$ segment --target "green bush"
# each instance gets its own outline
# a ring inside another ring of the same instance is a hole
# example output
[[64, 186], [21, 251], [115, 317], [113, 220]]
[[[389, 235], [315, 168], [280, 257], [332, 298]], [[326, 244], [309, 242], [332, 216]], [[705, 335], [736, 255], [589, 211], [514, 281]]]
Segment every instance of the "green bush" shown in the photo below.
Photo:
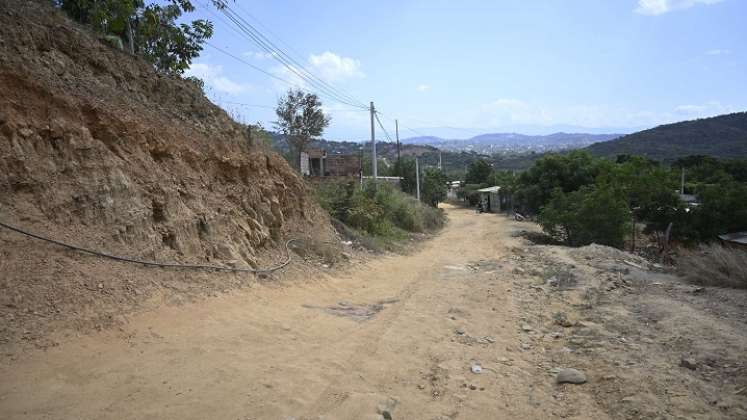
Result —
[[585, 186], [576, 191], [566, 193], [559, 189], [554, 192], [548, 204], [541, 209], [538, 220], [544, 231], [555, 239], [572, 246], [581, 246], [594, 243], [621, 248], [624, 242], [625, 233], [629, 230], [631, 217], [630, 211], [624, 198], [615, 189], [603, 186]]
[[345, 184], [341, 183], [327, 183], [319, 185], [317, 189], [317, 196], [321, 206], [337, 219], [354, 228], [372, 235], [392, 237], [402, 236], [402, 231], [413, 232], [423, 232], [435, 230], [443, 226], [444, 216], [441, 210], [427, 206], [419, 202], [413, 197], [400, 191], [388, 184], [381, 183], [377, 188], [372, 184], [368, 184], [362, 188], [355, 182]]

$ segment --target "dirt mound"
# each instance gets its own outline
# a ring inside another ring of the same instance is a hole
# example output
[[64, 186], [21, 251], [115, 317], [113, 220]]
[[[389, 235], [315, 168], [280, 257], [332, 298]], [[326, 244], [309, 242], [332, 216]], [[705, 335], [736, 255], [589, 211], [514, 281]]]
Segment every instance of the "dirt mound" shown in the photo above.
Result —
[[622, 262], [626, 261], [637, 265], [644, 266], [648, 265], [648, 261], [641, 257], [619, 249], [603, 245], [595, 244], [580, 247], [580, 248], [573, 249], [568, 253], [577, 260], [598, 260]]
[[[0, 220], [50, 237], [94, 249], [148, 260], [256, 266], [280, 259], [285, 238], [314, 231], [331, 240], [333, 233], [326, 214], [311, 200], [306, 185], [278, 155], [250, 142], [242, 125], [233, 122], [225, 112], [208, 101], [198, 86], [188, 81], [155, 73], [150, 65], [108, 45], [43, 2], [10, 0], [0, 3], [0, 130]], [[225, 287], [225, 279], [217, 281], [202, 274], [172, 273], [122, 266], [71, 253], [0, 230], [0, 264], [3, 274], [0, 284], [0, 312], [7, 322], [0, 336], [6, 339], [13, 325], [29, 325], [41, 319], [60, 318], [74, 310], [76, 320], [110, 318], [113, 308], [132, 301], [161, 281], [200, 282], [199, 287], [210, 290]]]

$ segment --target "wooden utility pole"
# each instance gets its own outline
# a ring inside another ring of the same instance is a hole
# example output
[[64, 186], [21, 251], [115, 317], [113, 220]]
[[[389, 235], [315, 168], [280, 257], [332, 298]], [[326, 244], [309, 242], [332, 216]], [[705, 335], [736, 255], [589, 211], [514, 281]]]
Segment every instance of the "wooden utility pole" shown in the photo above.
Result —
[[397, 154], [397, 158], [398, 176], [401, 176], [401, 172], [402, 170], [401, 165], [400, 144], [398, 128], [398, 121], [399, 120], [395, 119], [395, 132], [396, 136]]
[[416, 196], [419, 202], [421, 197], [420, 192], [420, 186], [419, 165], [419, 161], [417, 156], [415, 157], [416, 169]]
[[370, 103], [370, 115], [371, 131], [372, 153], [372, 172], [374, 183], [376, 183], [378, 174], [377, 173], [377, 156], [375, 134], [374, 120], [375, 118], [375, 108], [372, 100]]

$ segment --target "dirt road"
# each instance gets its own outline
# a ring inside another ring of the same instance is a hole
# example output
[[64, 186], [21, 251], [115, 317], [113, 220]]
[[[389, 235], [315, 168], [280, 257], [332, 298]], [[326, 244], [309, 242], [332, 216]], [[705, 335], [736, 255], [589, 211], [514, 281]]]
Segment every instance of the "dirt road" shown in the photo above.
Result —
[[[615, 310], [608, 320], [595, 308], [584, 321], [564, 329], [551, 319], [549, 304], [554, 311], [567, 310], [571, 318], [580, 316], [571, 310], [581, 299], [581, 291], [545, 291], [541, 276], [527, 272], [563, 249], [537, 246], [529, 251], [525, 241], [510, 234], [523, 225], [501, 216], [448, 207], [449, 225], [412, 255], [386, 257], [332, 274], [255, 285], [229, 294], [179, 306], [167, 306], [133, 316], [123, 328], [76, 338], [44, 352], [32, 352], [0, 368], [0, 419], [382, 419], [491, 419], [572, 418], [645, 417], [646, 412], [670, 418], [739, 418], [745, 407], [738, 381], [742, 370], [735, 370], [735, 377], [695, 377], [699, 372], [677, 366], [679, 354], [670, 355], [684, 333], [672, 325], [654, 335], [647, 327], [633, 328], [648, 308], [637, 299], [631, 312], [621, 306], [634, 286], [598, 289], [614, 293]], [[703, 340], [729, 350], [732, 370], [747, 345], [740, 324], [722, 324]], [[557, 367], [591, 368], [595, 372], [584, 385], [554, 384]], [[602, 329], [607, 324], [626, 328], [625, 339], [620, 332]], [[708, 394], [733, 396], [713, 403]], [[693, 311], [681, 314], [698, 326]], [[601, 308], [603, 299], [584, 306]], [[604, 278], [587, 270], [593, 282]], [[698, 343], [690, 339], [687, 349], [695, 349]], [[560, 297], [554, 301], [543, 298], [554, 293]], [[641, 335], [661, 339], [660, 345]], [[479, 374], [471, 371], [477, 364], [483, 369]], [[656, 309], [668, 305], [659, 298]], [[566, 256], [551, 264], [558, 268]], [[678, 302], [678, 312], [689, 306]], [[660, 324], [667, 319], [659, 309]], [[580, 277], [582, 269], [570, 264]]]
[[[449, 209], [450, 225], [414, 255], [386, 257], [334, 277], [307, 279], [277, 286], [261, 286], [193, 304], [163, 308], [133, 317], [122, 331], [94, 334], [24, 358], [1, 370], [0, 410], [7, 419], [146, 419], [273, 419], [300, 418], [351, 419], [380, 418], [380, 412], [387, 409], [395, 419], [463, 418], [541, 418], [550, 415], [555, 402], [544, 388], [552, 387], [550, 377], [538, 376], [530, 353], [519, 353], [517, 308], [504, 273], [497, 261], [511, 244], [504, 217], [478, 214], [465, 210]], [[485, 369], [479, 375], [471, 372], [471, 364], [477, 362]]]

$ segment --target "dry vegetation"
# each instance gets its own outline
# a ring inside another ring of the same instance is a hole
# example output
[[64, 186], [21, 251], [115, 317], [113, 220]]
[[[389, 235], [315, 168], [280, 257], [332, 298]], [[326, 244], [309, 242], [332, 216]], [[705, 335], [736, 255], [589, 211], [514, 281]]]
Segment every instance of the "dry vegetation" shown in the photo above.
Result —
[[703, 285], [736, 288], [747, 288], [747, 254], [744, 250], [733, 248], [727, 248], [717, 244], [702, 245], [697, 251], [685, 251], [678, 259], [678, 270], [685, 279], [690, 282]]

